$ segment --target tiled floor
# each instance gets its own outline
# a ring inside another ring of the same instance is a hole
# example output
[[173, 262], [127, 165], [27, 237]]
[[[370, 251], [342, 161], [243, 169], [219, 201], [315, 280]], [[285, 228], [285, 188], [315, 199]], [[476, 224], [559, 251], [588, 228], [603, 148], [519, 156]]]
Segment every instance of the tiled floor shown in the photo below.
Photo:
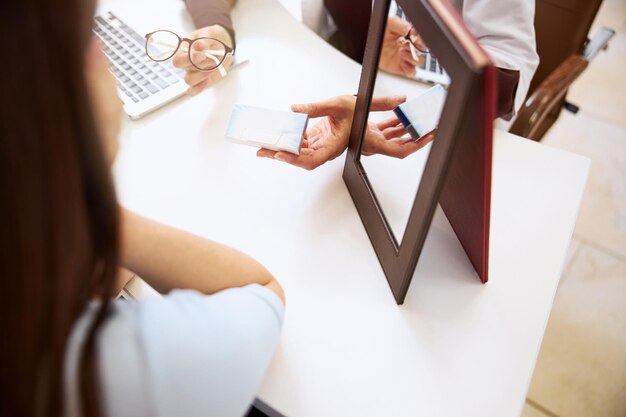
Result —
[[592, 159], [592, 168], [574, 234], [574, 238], [546, 331], [522, 417], [626, 417], [626, 411], [626, 0], [605, 0], [593, 26], [609, 26], [617, 31], [608, 50], [600, 54], [570, 91], [568, 99], [582, 108], [576, 116], [563, 111], [560, 119], [544, 139], [545, 144], [588, 156]]
[[626, 292], [626, 262], [600, 249], [583, 243], [577, 252], [561, 283], [548, 325], [528, 397], [532, 405], [539, 405], [559, 416], [626, 416], [626, 308], [624, 308]]

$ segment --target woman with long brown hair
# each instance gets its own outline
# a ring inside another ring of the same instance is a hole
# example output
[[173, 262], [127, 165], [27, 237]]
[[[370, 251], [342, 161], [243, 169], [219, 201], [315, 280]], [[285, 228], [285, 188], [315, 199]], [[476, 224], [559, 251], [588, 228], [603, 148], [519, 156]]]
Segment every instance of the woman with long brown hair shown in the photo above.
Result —
[[[0, 237], [0, 416], [120, 416], [173, 415], [241, 416], [250, 404], [277, 341], [283, 314], [283, 293], [278, 283], [262, 265], [234, 249], [161, 225], [118, 207], [109, 170], [116, 152], [121, 107], [103, 55], [90, 35], [94, 5], [84, 0], [25, 0], [0, 2], [0, 50], [5, 58], [1, 66], [0, 121], [0, 217], [4, 225]], [[141, 302], [113, 301], [119, 268], [123, 266], [140, 275], [165, 296]]]

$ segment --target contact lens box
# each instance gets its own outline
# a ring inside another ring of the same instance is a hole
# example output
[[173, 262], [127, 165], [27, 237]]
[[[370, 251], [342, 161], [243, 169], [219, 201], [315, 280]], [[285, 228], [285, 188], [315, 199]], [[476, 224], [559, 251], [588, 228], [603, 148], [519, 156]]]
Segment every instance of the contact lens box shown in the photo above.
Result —
[[298, 155], [300, 151], [303, 137], [308, 121], [308, 115], [286, 111], [272, 110], [239, 104], [235, 104], [225, 135], [226, 140], [236, 143], [278, 151], [283, 151]]
[[410, 134], [413, 139], [417, 140], [431, 132], [437, 128], [446, 98], [446, 90], [442, 85], [437, 84], [426, 91], [397, 106], [394, 112]]

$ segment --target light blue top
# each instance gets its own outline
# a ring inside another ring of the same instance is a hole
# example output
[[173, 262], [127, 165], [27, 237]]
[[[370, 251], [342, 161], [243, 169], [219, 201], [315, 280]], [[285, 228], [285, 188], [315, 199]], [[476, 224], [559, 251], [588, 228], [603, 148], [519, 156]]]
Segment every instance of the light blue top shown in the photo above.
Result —
[[[247, 411], [261, 382], [278, 340], [284, 311], [281, 301], [273, 292], [257, 284], [226, 290], [209, 296], [190, 290], [176, 290], [163, 297], [148, 298], [142, 301], [116, 300], [112, 305], [112, 314], [100, 328], [97, 345], [102, 405], [107, 416], [123, 417], [162, 416], [199, 416], [240, 417]], [[66, 417], [79, 417], [78, 360], [87, 331], [97, 307], [94, 302], [76, 324], [71, 335], [66, 353], [65, 381]]]

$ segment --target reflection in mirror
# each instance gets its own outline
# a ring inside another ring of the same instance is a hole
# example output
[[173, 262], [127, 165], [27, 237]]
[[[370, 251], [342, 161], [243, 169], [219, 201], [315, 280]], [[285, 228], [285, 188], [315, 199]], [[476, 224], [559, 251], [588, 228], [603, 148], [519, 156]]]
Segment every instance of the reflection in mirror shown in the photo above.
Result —
[[[374, 90], [370, 104], [370, 112], [360, 160], [381, 208], [397, 243], [401, 244], [411, 210], [431, 147], [432, 141], [436, 139], [436, 130], [445, 100], [449, 78], [420, 37], [418, 31], [419, 25], [409, 21], [396, 3], [392, 0], [386, 26]], [[386, 105], [385, 97], [406, 95], [406, 101], [396, 108]]]

